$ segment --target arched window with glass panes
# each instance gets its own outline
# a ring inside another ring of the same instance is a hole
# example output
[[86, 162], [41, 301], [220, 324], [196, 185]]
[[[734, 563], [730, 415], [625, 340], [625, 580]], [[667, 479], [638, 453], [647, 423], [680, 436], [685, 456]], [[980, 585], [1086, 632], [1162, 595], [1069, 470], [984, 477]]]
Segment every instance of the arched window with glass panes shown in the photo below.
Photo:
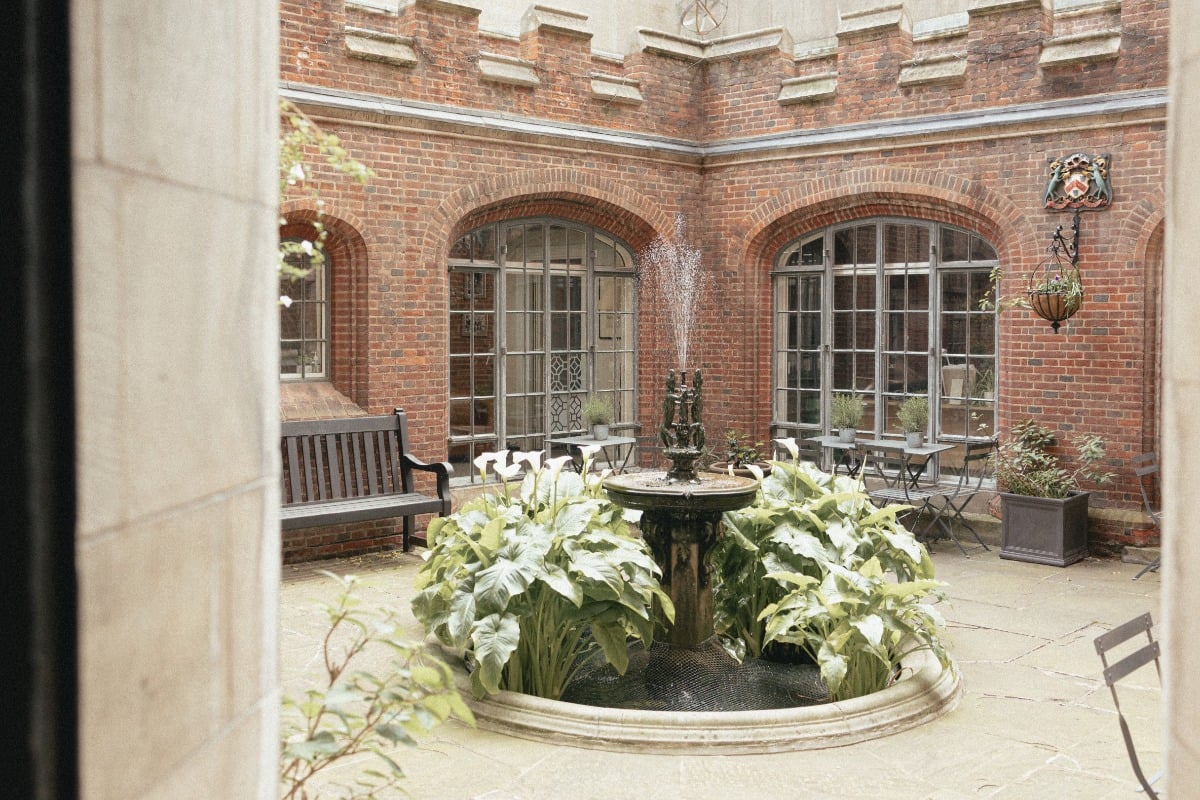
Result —
[[787, 244], [779, 253], [774, 267], [774, 378], [773, 435], [806, 438], [830, 433], [830, 403], [835, 392], [860, 395], [867, 409], [859, 433], [870, 438], [902, 437], [896, 413], [904, 399], [926, 395], [930, 403], [929, 437], [944, 444], [987, 438], [995, 433], [997, 322], [995, 310], [979, 308], [990, 287], [989, 275], [998, 263], [995, 248], [971, 230], [901, 217], [860, 220], [815, 231]]
[[584, 434], [582, 407], [587, 396], [599, 396], [612, 401], [617, 432], [636, 418], [636, 288], [633, 253], [623, 242], [597, 228], [554, 218], [508, 220], [482, 226], [459, 238], [450, 251], [449, 360], [449, 455], [452, 463], [469, 464], [479, 453], [498, 450], [544, 450], [551, 437]]
[[285, 261], [291, 267], [290, 274], [282, 274], [280, 278], [280, 379], [287, 381], [329, 380], [329, 258], [321, 245], [302, 238], [290, 237], [281, 240]]

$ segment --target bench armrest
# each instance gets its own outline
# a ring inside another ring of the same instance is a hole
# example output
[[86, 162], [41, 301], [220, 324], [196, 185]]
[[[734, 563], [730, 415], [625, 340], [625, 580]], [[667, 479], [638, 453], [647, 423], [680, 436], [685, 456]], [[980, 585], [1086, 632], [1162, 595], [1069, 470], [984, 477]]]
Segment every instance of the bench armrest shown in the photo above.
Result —
[[404, 471], [413, 470], [434, 473], [437, 478], [437, 496], [447, 504], [447, 514], [450, 500], [449, 478], [454, 474], [453, 466], [447, 462], [441, 462], [427, 463], [408, 453], [401, 453]]

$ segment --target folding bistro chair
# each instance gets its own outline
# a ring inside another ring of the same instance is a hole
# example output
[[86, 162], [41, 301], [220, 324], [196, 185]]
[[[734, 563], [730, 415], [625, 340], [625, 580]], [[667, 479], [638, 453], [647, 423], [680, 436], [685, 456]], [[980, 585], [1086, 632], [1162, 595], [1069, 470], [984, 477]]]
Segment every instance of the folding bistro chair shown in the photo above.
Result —
[[[907, 456], [900, 450], [875, 448], [861, 443], [857, 448], [860, 459], [860, 475], [863, 479], [864, 488], [874, 504], [880, 507], [888, 505], [907, 505], [912, 507], [909, 529], [913, 530], [927, 510], [933, 512], [928, 503], [934, 492], [917, 485], [911, 478]], [[873, 487], [865, 483], [868, 476], [877, 483]]]
[[[1148, 779], [1144, 776], [1136, 751], [1127, 721], [1121, 709], [1115, 683], [1143, 666], [1153, 661], [1161, 687], [1160, 644], [1153, 636], [1151, 614], [1145, 613], [1094, 639], [1094, 644], [1102, 662], [1105, 683], [1110, 689], [1117, 712], [1121, 731], [1133, 771], [1142, 789], [1151, 800], [1158, 800], [1159, 796], [1152, 785], [1163, 776], [1161, 771]], [[1144, 632], [1148, 640], [1146, 644], [1112, 664], [1108, 660], [1108, 651], [1119, 645]]]
[[926, 504], [933, 516], [931, 520], [919, 534], [923, 536], [937, 526], [958, 545], [963, 554], [967, 554], [954, 529], [955, 522], [970, 531], [984, 551], [991, 550], [962, 513], [973, 498], [986, 491], [983, 486], [985, 479], [991, 474], [990, 461], [991, 454], [996, 445], [994, 439], [983, 442], [966, 442], [965, 453], [956, 484], [951, 487], [929, 489]]
[[[1148, 452], [1133, 456], [1132, 462], [1146, 510], [1153, 522], [1161, 537], [1161, 509], [1155, 507], [1151, 501], [1151, 497], [1160, 498], [1159, 469], [1157, 453], [1153, 452]], [[1136, 574], [1132, 580], [1136, 580], [1149, 571], [1158, 571], [1161, 564], [1161, 555]]]

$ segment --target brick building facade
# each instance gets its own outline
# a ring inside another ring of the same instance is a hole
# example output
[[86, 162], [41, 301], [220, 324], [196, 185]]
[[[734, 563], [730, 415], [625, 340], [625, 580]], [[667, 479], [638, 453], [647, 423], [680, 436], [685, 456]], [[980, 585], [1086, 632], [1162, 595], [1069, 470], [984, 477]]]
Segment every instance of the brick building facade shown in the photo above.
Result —
[[[471, 454], [499, 445], [525, 448], [579, 426], [577, 402], [594, 391], [617, 399], [620, 431], [654, 433], [663, 378], [674, 363], [664, 301], [638, 295], [639, 254], [683, 217], [710, 280], [686, 366], [704, 370], [709, 433], [735, 427], [759, 437], [827, 432], [830, 393], [856, 390], [869, 401], [868, 431], [895, 435], [894, 406], [905, 396], [928, 393], [935, 408], [930, 435], [948, 443], [990, 434], [1030, 415], [1067, 437], [1076, 432], [1103, 434], [1117, 481], [1092, 494], [1092, 549], [1103, 553], [1148, 536], [1128, 458], [1157, 445], [1166, 124], [1167, 3], [1142, 0], [975, 0], [925, 20], [892, 2], [838, 11], [835, 30], [817, 38], [788, 26], [698, 32], [627, 25], [628, 51], [616, 55], [593, 49], [593, 19], [579, 12], [531, 4], [514, 34], [481, 28], [479, 3], [442, 0], [283, 0], [281, 91], [377, 173], [365, 187], [318, 175], [329, 267], [309, 333], [284, 343], [283, 416], [296, 419], [407, 409], [418, 455], [455, 461], [469, 475]], [[1061, 334], [1025, 309], [983, 314], [976, 305], [992, 266], [1003, 269], [1002, 294], [1020, 294], [1069, 214], [1044, 208], [1050, 162], [1077, 152], [1107, 155], [1112, 204], [1080, 215], [1079, 257], [1086, 298]], [[289, 533], [285, 558], [335, 555], [394, 543], [394, 529], [359, 529]], [[285, 200], [282, 236], [308, 237], [317, 210], [306, 191]]]

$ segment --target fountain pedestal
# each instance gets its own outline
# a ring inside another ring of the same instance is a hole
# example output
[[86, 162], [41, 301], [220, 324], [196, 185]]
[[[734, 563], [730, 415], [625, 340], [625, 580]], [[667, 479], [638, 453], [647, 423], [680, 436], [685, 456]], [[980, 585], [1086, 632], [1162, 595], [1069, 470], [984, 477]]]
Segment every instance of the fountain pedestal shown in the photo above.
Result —
[[672, 647], [695, 648], [713, 635], [712, 602], [709, 551], [719, 537], [722, 513], [749, 505], [757, 494], [758, 482], [752, 478], [715, 475], [690, 483], [672, 482], [664, 475], [633, 474], [610, 477], [604, 484], [610, 498], [617, 505], [643, 512], [641, 526], [642, 534], [662, 571], [662, 585], [675, 606], [675, 622], [667, 638]]

